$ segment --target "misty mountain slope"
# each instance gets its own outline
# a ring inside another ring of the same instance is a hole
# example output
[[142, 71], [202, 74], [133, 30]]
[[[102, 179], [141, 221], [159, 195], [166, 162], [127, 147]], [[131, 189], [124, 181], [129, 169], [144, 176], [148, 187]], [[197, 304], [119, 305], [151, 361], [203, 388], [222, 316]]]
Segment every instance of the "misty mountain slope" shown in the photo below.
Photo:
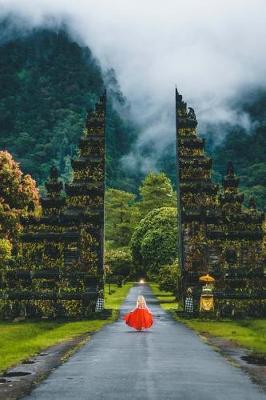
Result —
[[[39, 29], [3, 42], [0, 49], [0, 149], [7, 148], [21, 164], [23, 170], [32, 175], [41, 185], [48, 175], [50, 166], [53, 162], [58, 166], [61, 174], [67, 179], [70, 172], [70, 158], [74, 153], [83, 128], [86, 111], [92, 109], [96, 100], [103, 90], [104, 86], [103, 74], [99, 65], [88, 48], [83, 48], [71, 40], [65, 31], [56, 32]], [[125, 174], [120, 165], [119, 160], [128, 150], [136, 135], [135, 128], [127, 115], [128, 111], [128, 106], [119, 89], [113, 70], [110, 70], [105, 78], [109, 94], [107, 117], [107, 184], [116, 187], [132, 188], [132, 182], [125, 179]], [[119, 108], [120, 112], [115, 111]]]
[[[247, 204], [249, 197], [254, 195], [257, 202], [258, 207], [262, 209], [266, 209], [266, 91], [256, 90], [252, 94], [247, 94], [239, 103], [241, 110], [247, 114], [251, 122], [251, 131], [247, 132], [242, 128], [237, 127], [229, 129], [226, 137], [221, 145], [215, 147], [210, 151], [213, 157], [216, 174], [216, 178], [221, 179], [226, 170], [226, 165], [229, 160], [233, 161], [237, 175], [240, 177], [240, 187], [245, 195], [245, 203]], [[245, 99], [249, 99], [248, 104]]]
[[[64, 30], [56, 31], [38, 29], [21, 32], [6, 20], [0, 27], [0, 149], [7, 148], [21, 164], [23, 171], [31, 173], [41, 186], [48, 175], [51, 163], [55, 163], [66, 180], [71, 175], [70, 158], [74, 153], [83, 127], [86, 110], [91, 110], [97, 98], [101, 93], [105, 84], [108, 90], [107, 131], [107, 156], [106, 169], [108, 186], [136, 192], [144, 171], [137, 167], [129, 172], [124, 164], [119, 160], [131, 150], [137, 137], [138, 122], [131, 120], [129, 105], [119, 89], [114, 70], [110, 69], [104, 76], [99, 65], [88, 48], [82, 47], [73, 41]], [[212, 146], [211, 125], [206, 138], [208, 151], [214, 160], [214, 177], [220, 183], [228, 160], [233, 160], [237, 173], [241, 179], [241, 187], [247, 198], [254, 193], [259, 208], [265, 208], [266, 202], [265, 178], [266, 174], [266, 92], [258, 89], [242, 96], [237, 105], [239, 111], [247, 114], [251, 122], [252, 132], [248, 133], [241, 127], [226, 126], [227, 137], [219, 146]], [[175, 142], [164, 149], [157, 161], [157, 169], [165, 172], [176, 183], [176, 167]], [[153, 158], [152, 146], [148, 146], [145, 152], [143, 148], [143, 157]]]

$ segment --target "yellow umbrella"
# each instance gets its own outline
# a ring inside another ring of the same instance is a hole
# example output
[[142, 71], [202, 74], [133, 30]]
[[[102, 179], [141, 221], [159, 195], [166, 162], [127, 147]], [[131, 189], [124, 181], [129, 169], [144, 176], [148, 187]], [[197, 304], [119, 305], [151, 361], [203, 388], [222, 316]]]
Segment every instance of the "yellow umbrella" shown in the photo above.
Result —
[[200, 281], [205, 282], [214, 282], [215, 280], [213, 277], [208, 274], [207, 275], [201, 276], [199, 279]]

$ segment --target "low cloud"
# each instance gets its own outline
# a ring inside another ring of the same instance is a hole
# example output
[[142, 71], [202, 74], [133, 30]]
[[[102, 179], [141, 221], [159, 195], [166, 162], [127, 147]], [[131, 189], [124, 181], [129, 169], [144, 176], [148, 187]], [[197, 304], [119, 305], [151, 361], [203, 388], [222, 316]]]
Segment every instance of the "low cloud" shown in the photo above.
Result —
[[[247, 114], [241, 113], [234, 105], [244, 88], [266, 87], [266, 53], [264, 48], [266, 4], [265, 0], [189, 0], [185, 1], [175, 0], [158, 1], [154, 0], [131, 1], [121, 0], [106, 1], [82, 0], [0, 0], [0, 16], [12, 14], [24, 21], [24, 27], [54, 26], [66, 23], [75, 39], [89, 46], [105, 70], [111, 67], [115, 69], [122, 91], [131, 103], [132, 114], [141, 128], [140, 134], [135, 148], [124, 161], [130, 165], [137, 165], [144, 169], [155, 167], [156, 161], [169, 144], [174, 142], [175, 133], [174, 112], [174, 89], [176, 84], [186, 101], [196, 110], [201, 131], [210, 126], [241, 125], [247, 130], [253, 129]], [[141, 156], [144, 147], [150, 145], [154, 151], [154, 160], [148, 160]], [[217, 141], [223, 137], [223, 131], [217, 129]]]

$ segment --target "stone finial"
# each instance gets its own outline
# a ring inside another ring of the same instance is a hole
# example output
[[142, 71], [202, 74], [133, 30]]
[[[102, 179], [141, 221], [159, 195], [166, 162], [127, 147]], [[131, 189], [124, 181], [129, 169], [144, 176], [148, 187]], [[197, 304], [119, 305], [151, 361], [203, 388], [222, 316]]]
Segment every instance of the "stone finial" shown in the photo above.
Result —
[[256, 207], [256, 202], [254, 197], [250, 197], [249, 199], [249, 203], [248, 205], [250, 209], [252, 209], [256, 210], [257, 206]]
[[105, 88], [102, 95], [101, 95], [99, 99], [99, 103], [105, 103], [106, 102], [107, 94], [106, 88]]
[[54, 165], [52, 165], [50, 169], [50, 179], [53, 180], [57, 180], [59, 176], [58, 170], [56, 166]]
[[56, 197], [60, 196], [60, 193], [63, 188], [63, 183], [58, 179], [59, 177], [59, 173], [57, 167], [54, 165], [52, 165], [50, 169], [50, 174], [49, 179], [45, 182], [45, 186], [48, 194], [48, 197]]
[[188, 114], [188, 118], [194, 120], [196, 120], [196, 115], [194, 109], [192, 107], [188, 107], [189, 111]]
[[234, 171], [234, 167], [232, 161], [229, 161], [227, 164], [227, 172], [226, 172], [228, 176], [234, 176], [235, 172]]

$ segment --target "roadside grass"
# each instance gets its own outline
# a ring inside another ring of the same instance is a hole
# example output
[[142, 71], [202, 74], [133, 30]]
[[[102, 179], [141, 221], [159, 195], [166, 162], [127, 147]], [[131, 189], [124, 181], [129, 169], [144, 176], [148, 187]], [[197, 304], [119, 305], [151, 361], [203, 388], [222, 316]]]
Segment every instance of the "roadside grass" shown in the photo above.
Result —
[[114, 310], [109, 318], [105, 319], [96, 319], [73, 321], [68, 322], [64, 320], [50, 321], [40, 321], [0, 322], [0, 371], [3, 371], [12, 366], [36, 354], [49, 347], [82, 335], [90, 332], [94, 332], [100, 329], [105, 325], [114, 321], [117, 317], [120, 306], [127, 294], [133, 283], [127, 283], [121, 288], [117, 288], [116, 284], [111, 284], [111, 295], [108, 294], [108, 286], [105, 287], [105, 308]]
[[174, 311], [179, 309], [178, 307], [178, 303], [170, 292], [161, 291], [158, 284], [150, 283], [150, 286], [154, 294], [158, 299], [162, 308], [171, 313], [176, 320], [184, 324], [202, 335], [208, 335], [229, 340], [239, 345], [251, 350], [256, 353], [266, 354], [266, 319], [256, 319], [234, 320], [227, 319], [221, 320], [212, 320], [196, 318], [191, 318], [187, 319], [176, 315]]
[[135, 284], [132, 282], [126, 282], [121, 288], [117, 288], [117, 285], [113, 284], [110, 285], [111, 293], [109, 296], [109, 291], [108, 284], [105, 285], [105, 308], [108, 309], [119, 310], [120, 307], [128, 293], [129, 289]]
[[182, 318], [178, 318], [176, 319], [203, 335], [206, 334], [232, 341], [232, 342], [249, 349], [256, 353], [261, 353], [266, 355], [266, 319], [258, 319], [236, 320], [210, 321], [195, 319], [186, 320]]
[[159, 289], [159, 285], [157, 283], [149, 282], [148, 283], [152, 291], [155, 296], [159, 301], [161, 306], [164, 310], [169, 311], [177, 310], [178, 304], [175, 297], [172, 292], [164, 291], [163, 291]]

